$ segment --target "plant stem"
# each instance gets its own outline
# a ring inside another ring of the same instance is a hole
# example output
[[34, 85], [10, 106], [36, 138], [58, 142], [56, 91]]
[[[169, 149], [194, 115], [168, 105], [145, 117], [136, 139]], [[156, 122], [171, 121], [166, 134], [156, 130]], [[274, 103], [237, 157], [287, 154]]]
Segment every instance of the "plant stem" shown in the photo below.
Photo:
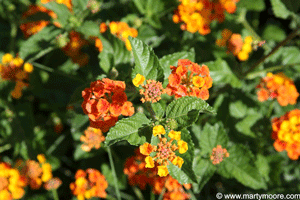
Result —
[[56, 139], [56, 140], [50, 147], [46, 152], [47, 155], [50, 155], [56, 148], [56, 146], [57, 148], [59, 144], [63, 141], [66, 136], [65, 135], [61, 135], [61, 136]]
[[116, 195], [118, 200], [121, 200], [121, 197], [118, 185], [118, 181], [114, 165], [114, 162], [112, 156], [111, 150], [109, 146], [108, 145], [107, 150], [109, 158], [109, 160], [112, 172], [114, 179], [115, 189]]
[[250, 72], [252, 71], [262, 63], [268, 58], [274, 54], [278, 49], [286, 44], [291, 40], [298, 35], [298, 30], [299, 32], [300, 27], [296, 29], [287, 36], [286, 39], [285, 39], [281, 42], [275, 47], [274, 47], [270, 53], [264, 56], [260, 59], [248, 70], [244, 73], [244, 77], [245, 76]]
[[158, 200], [162, 200], [164, 195], [166, 191], [166, 187], [164, 187], [160, 195], [159, 196]]
[[155, 195], [152, 191], [150, 194], [150, 200], [155, 200]]
[[84, 81], [76, 77], [72, 76], [68, 74], [62, 73], [64, 72], [57, 71], [51, 68], [41, 64], [34, 62], [32, 62], [33, 65], [38, 68], [42, 70], [57, 74], [68, 78], [74, 80], [79, 81], [83, 83], [84, 83]]
[[150, 103], [148, 102], [146, 102], [146, 107], [150, 114], [152, 119], [155, 120], [156, 120], [155, 114], [152, 108]]
[[292, 67], [296, 65], [300, 65], [300, 63], [294, 63], [292, 64], [284, 65], [280, 65], [267, 68], [258, 72], [249, 73], [246, 77], [246, 79], [252, 79], [256, 78], [256, 77], [261, 75], [263, 73], [267, 72], [271, 72], [282, 69], [286, 67]]
[[136, 195], [140, 200], [144, 200], [144, 197], [141, 191], [138, 187], [134, 186], [133, 189], [133, 190]]
[[17, 34], [18, 28], [17, 24], [15, 20], [12, 20], [11, 25], [11, 34], [10, 32], [11, 40], [9, 46], [9, 51], [10, 53], [14, 53], [15, 45], [16, 38]]
[[52, 192], [54, 199], [55, 200], [59, 200], [59, 197], [56, 189], [53, 189]]
[[41, 51], [33, 57], [28, 60], [27, 62], [31, 63], [32, 62], [38, 59], [47, 54], [56, 48], [52, 47], [49, 47]]

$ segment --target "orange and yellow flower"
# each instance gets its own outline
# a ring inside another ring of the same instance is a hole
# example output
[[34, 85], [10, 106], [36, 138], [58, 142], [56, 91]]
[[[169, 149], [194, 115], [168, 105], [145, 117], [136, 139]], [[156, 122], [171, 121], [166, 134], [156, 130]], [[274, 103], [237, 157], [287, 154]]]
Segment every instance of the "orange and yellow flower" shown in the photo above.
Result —
[[82, 150], [86, 151], [87, 152], [91, 151], [92, 148], [99, 149], [101, 146], [101, 144], [104, 140], [105, 142], [105, 137], [103, 135], [101, 130], [96, 128], [88, 127], [84, 132], [85, 135], [81, 135], [80, 140], [81, 141], [85, 143], [81, 145]]
[[33, 72], [33, 68], [32, 64], [28, 63], [24, 63], [23, 59], [19, 57], [14, 58], [12, 55], [7, 53], [2, 58], [2, 62], [0, 65], [0, 75], [1, 79], [6, 80], [8, 80], [16, 82], [15, 89], [11, 92], [11, 96], [16, 99], [19, 99], [22, 95], [22, 89], [28, 86], [29, 74]]
[[281, 106], [286, 106], [289, 104], [293, 105], [296, 104], [299, 94], [295, 86], [293, 81], [282, 73], [275, 74], [271, 73], [268, 73], [267, 76], [262, 79], [260, 83], [257, 87], [259, 90], [257, 91], [258, 99], [258, 100], [262, 102], [267, 100], [276, 98], [278, 102]]
[[247, 36], [243, 42], [243, 39], [241, 35], [236, 33], [233, 33], [229, 30], [228, 29], [224, 29], [222, 32], [222, 38], [217, 40], [216, 39], [216, 44], [221, 47], [227, 47], [227, 53], [231, 53], [235, 56], [241, 61], [245, 61], [248, 60], [249, 56], [249, 54], [253, 51], [253, 47], [252, 47], [254, 44], [253, 40], [251, 36]]
[[108, 184], [104, 176], [99, 171], [95, 169], [90, 168], [85, 171], [80, 169], [76, 172], [75, 177], [76, 180], [70, 184], [70, 188], [74, 196], [75, 195], [76, 196], [78, 200], [82, 200], [89, 199], [93, 197], [106, 198], [107, 194], [105, 190], [107, 189], [108, 185]]
[[0, 200], [5, 200], [20, 199], [24, 196], [25, 192], [24, 188], [26, 185], [26, 181], [25, 177], [21, 175], [17, 169], [12, 168], [9, 164], [4, 162], [0, 162]]
[[[134, 38], [138, 36], [138, 31], [134, 28], [130, 28], [128, 24], [124, 22], [117, 22], [111, 21], [113, 22], [110, 22], [109, 26], [111, 34], [115, 35], [116, 36], [120, 39], [125, 42], [125, 47], [126, 45], [127, 50], [131, 51], [132, 49], [130, 42], [128, 38], [129, 36], [134, 37]], [[102, 26], [103, 28], [103, 25]]]
[[202, 35], [210, 34], [210, 25], [213, 20], [218, 20], [220, 23], [224, 21], [225, 17], [225, 10], [229, 13], [234, 13], [236, 9], [236, 3], [240, 0], [217, 0], [213, 1], [207, 0], [180, 0], [181, 3], [175, 11], [173, 18], [174, 23], [182, 23], [181, 28], [182, 30], [186, 30], [192, 33], [198, 32]]
[[131, 116], [134, 112], [134, 108], [131, 102], [127, 101], [127, 97], [124, 91], [126, 86], [123, 81], [114, 81], [107, 78], [103, 78], [102, 80], [98, 80], [94, 82], [92, 82], [90, 88], [86, 88], [86, 89], [82, 91], [82, 96], [84, 99], [82, 106], [84, 113], [88, 115], [90, 120], [90, 126], [94, 128], [98, 128], [102, 130], [100, 131], [107, 132], [110, 127], [114, 126], [117, 121], [120, 115], [127, 116]]
[[272, 130], [273, 128], [272, 137], [275, 141], [274, 144], [274, 148], [279, 152], [286, 150], [289, 158], [293, 160], [295, 160], [299, 159], [300, 153], [300, 109], [296, 109], [291, 111], [280, 117], [275, 117], [272, 121]]
[[[166, 177], [169, 173], [167, 166], [169, 165], [169, 162], [171, 162], [175, 165], [181, 168], [183, 163], [184, 163], [183, 159], [174, 153], [178, 150], [179, 154], [184, 154], [188, 149], [188, 145], [184, 140], [180, 140], [181, 132], [171, 130], [168, 134], [170, 139], [166, 137], [162, 137], [166, 132], [162, 125], [158, 125], [153, 128], [153, 135], [158, 137], [160, 141], [156, 146], [154, 146], [148, 143], [144, 143], [144, 144], [140, 146], [140, 151], [143, 155], [147, 156], [145, 159], [146, 164], [145, 168], [155, 168], [155, 163], [159, 164], [157, 166], [158, 171], [157, 174], [161, 177]], [[156, 155], [150, 155], [153, 151]]]
[[205, 65], [199, 66], [198, 64], [194, 63], [187, 59], [179, 59], [177, 67], [173, 66], [170, 66], [172, 73], [168, 76], [169, 84], [167, 85], [166, 92], [169, 96], [175, 95], [175, 98], [179, 98], [185, 96], [194, 96], [206, 100], [209, 98], [209, 93], [208, 89], [212, 87], [212, 79], [209, 73], [209, 68]]

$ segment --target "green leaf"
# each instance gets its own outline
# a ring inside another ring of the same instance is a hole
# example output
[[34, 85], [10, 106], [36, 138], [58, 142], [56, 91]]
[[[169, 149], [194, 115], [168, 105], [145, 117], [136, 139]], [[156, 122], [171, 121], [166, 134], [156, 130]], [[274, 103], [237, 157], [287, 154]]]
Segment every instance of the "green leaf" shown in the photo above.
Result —
[[62, 33], [62, 29], [58, 29], [54, 26], [48, 26], [46, 27], [45, 27], [39, 32], [35, 34], [28, 39], [24, 42], [22, 44], [20, 47], [20, 49], [19, 54], [22, 59], [25, 59], [32, 55], [36, 54], [44, 49], [45, 49], [50, 46], [54, 46], [50, 42], [55, 39], [55, 37]]
[[218, 123], [213, 126], [208, 123], [206, 123], [202, 131], [201, 130], [200, 141], [201, 153], [203, 154], [207, 153], [209, 154], [211, 153], [213, 148], [214, 148], [218, 145], [220, 145], [224, 148], [228, 147], [227, 146], [228, 140], [229, 140], [222, 123]]
[[270, 180], [269, 175], [270, 171], [270, 167], [268, 163], [268, 161], [266, 157], [260, 154], [257, 155], [257, 159], [255, 163], [255, 164], [260, 173], [266, 181], [269, 181]]
[[103, 36], [101, 34], [100, 38], [103, 44], [103, 51], [99, 54], [98, 58], [100, 59], [100, 63], [99, 64], [103, 71], [107, 73], [110, 71], [113, 66], [121, 65], [122, 64], [129, 63], [131, 58], [131, 53], [126, 48], [124, 42], [112, 35], [107, 35], [108, 40]]
[[206, 112], [211, 113], [215, 113], [214, 109], [207, 103], [203, 100], [199, 98], [195, 97], [183, 97], [173, 101], [167, 106], [166, 111], [166, 118], [169, 119], [174, 119], [177, 121], [179, 130], [190, 125], [198, 119], [199, 113]]
[[81, 33], [87, 38], [94, 36], [97, 37], [101, 34], [100, 33], [99, 24], [93, 21], [85, 21], [81, 26], [76, 28], [76, 32], [77, 31]]
[[242, 145], [234, 145], [228, 150], [229, 154], [229, 157], [224, 159], [219, 165], [218, 172], [219, 173], [227, 178], [234, 178], [244, 185], [253, 189], [264, 189], [268, 188], [264, 180], [260, 174], [258, 169], [254, 166], [254, 157], [249, 149]]
[[194, 171], [192, 165], [193, 167], [194, 155], [194, 150], [195, 152], [194, 144], [191, 138], [191, 136], [189, 131], [185, 129], [184, 129], [182, 130], [181, 131], [181, 140], [187, 142], [188, 146], [188, 151], [183, 154], [179, 154], [178, 152], [177, 156], [181, 156], [179, 157], [183, 158], [184, 162], [181, 169], [192, 181], [197, 182], [197, 179]]
[[158, 59], [154, 52], [150, 47], [140, 40], [139, 39], [130, 37], [129, 39], [131, 43], [133, 55], [134, 55], [135, 65], [132, 76], [135, 77], [135, 75], [139, 73], [139, 74], [143, 75], [146, 79], [146, 80], [150, 79], [159, 81], [163, 82], [164, 76], [162, 67], [161, 67]]
[[287, 8], [284, 3], [280, 0], [270, 0], [271, 2], [272, 8], [275, 16], [279, 18], [286, 19], [291, 15], [291, 13]]
[[258, 11], [263, 11], [265, 9], [265, 5], [264, 0], [241, 0], [237, 5], [237, 7], [243, 7], [249, 10]]
[[87, 9], [87, 5], [89, 0], [72, 0], [72, 7], [75, 13], [80, 12], [81, 12]]
[[239, 100], [240, 101], [233, 102], [229, 104], [229, 109], [230, 115], [236, 118], [243, 118], [247, 113], [247, 107], [243, 102]]
[[284, 30], [278, 26], [274, 25], [268, 25], [264, 30], [262, 35], [263, 39], [268, 40], [273, 40], [277, 42], [279, 42], [285, 39], [286, 38], [286, 34]]
[[188, 176], [181, 169], [170, 162], [168, 166], [167, 167], [170, 175], [175, 179], [181, 184], [191, 183], [192, 182]]
[[69, 23], [69, 18], [71, 17], [71, 13], [66, 5], [62, 4], [59, 4], [54, 1], [52, 1], [46, 4], [43, 4], [44, 7], [48, 9], [53, 11], [57, 16], [57, 19], [54, 21], [58, 21], [62, 27], [66, 27]]
[[255, 138], [256, 136], [256, 135], [252, 130], [251, 132], [251, 127], [260, 119], [262, 118], [262, 115], [259, 113], [252, 110], [251, 109], [248, 113], [248, 114], [242, 121], [238, 122], [235, 126], [238, 131], [247, 136], [249, 136]]
[[[101, 165], [101, 173], [104, 174], [105, 174], [105, 178], [110, 186], [115, 187], [115, 183], [113, 174], [109, 166], [107, 166], [109, 165], [105, 163]], [[117, 184], [118, 184], [119, 189], [123, 190], [126, 189], [126, 181], [127, 183], [126, 177], [124, 173], [119, 173], [118, 176]]]
[[188, 59], [194, 62], [195, 58], [195, 53], [193, 48], [191, 51], [187, 51], [179, 52], [171, 54], [164, 56], [163, 57], [159, 59], [160, 64], [164, 72], [164, 79], [165, 77], [164, 85], [166, 86], [168, 82], [168, 78], [171, 73], [170, 65], [171, 66], [177, 66], [178, 60], [181, 59]]
[[235, 88], [239, 88], [242, 86], [241, 82], [235, 75], [231, 70], [226, 61], [222, 60], [216, 60], [218, 61], [213, 61], [205, 63], [205, 65], [207, 65], [210, 71], [210, 74], [213, 80], [213, 84], [216, 85], [220, 85], [229, 84], [233, 87]]
[[193, 164], [197, 179], [198, 184], [194, 183], [193, 184], [193, 189], [195, 193], [200, 193], [202, 189], [205, 185], [210, 179], [214, 174], [216, 170], [216, 166], [212, 164], [212, 163], [210, 160], [201, 158], [201, 156], [197, 156], [195, 159], [194, 164]]
[[152, 103], [151, 106], [157, 118], [162, 118], [164, 116], [165, 112], [165, 107], [164, 109], [160, 102], [155, 102], [157, 103]]
[[110, 146], [115, 143], [121, 141], [125, 140], [129, 142], [132, 145], [138, 145], [142, 144], [146, 142], [146, 138], [148, 137], [150, 138], [152, 134], [146, 131], [146, 126], [150, 124], [150, 120], [143, 114], [142, 113], [138, 113], [133, 116], [128, 118], [124, 118], [116, 123], [116, 125], [110, 129], [106, 137], [105, 143]]

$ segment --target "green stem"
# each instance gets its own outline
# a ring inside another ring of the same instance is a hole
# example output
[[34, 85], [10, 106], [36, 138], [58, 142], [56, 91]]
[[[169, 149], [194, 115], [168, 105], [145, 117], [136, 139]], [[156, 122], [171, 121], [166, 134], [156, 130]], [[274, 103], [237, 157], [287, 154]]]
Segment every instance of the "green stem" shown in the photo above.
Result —
[[159, 196], [158, 200], [162, 200], [164, 195], [166, 191], [166, 188], [164, 187], [160, 195]]
[[15, 20], [12, 20], [11, 25], [11, 34], [10, 32], [11, 40], [9, 46], [9, 52], [13, 54], [14, 53], [15, 45], [16, 38], [17, 34], [18, 28], [17, 24]]
[[138, 187], [134, 186], [133, 189], [133, 190], [136, 195], [140, 200], [144, 200], [144, 197], [141, 191]]
[[156, 117], [154, 112], [152, 108], [150, 103], [148, 102], [146, 102], [146, 107], [150, 114], [152, 119], [155, 120], [156, 120]]
[[5, 145], [0, 147], [0, 153], [4, 152], [5, 151], [10, 149], [11, 148], [11, 144], [7, 144]]
[[152, 191], [150, 195], [150, 200], [155, 200], [155, 195]]
[[245, 76], [250, 72], [252, 71], [261, 64], [268, 58], [274, 54], [275, 52], [279, 50], [279, 48], [285, 45], [291, 40], [298, 35], [298, 30], [299, 32], [300, 27], [296, 29], [287, 36], [286, 39], [285, 39], [281, 42], [275, 47], [274, 47], [270, 53], [264, 56], [260, 59], [248, 70], [244, 73], [244, 77]]
[[270, 118], [271, 115], [273, 110], [274, 105], [274, 101], [273, 100], [269, 107], [267, 115], [267, 118]]
[[189, 199], [193, 200], [197, 200], [197, 199], [193, 193], [192, 190], [188, 190], [188, 194], [189, 193], [191, 198]]
[[66, 136], [65, 135], [61, 135], [61, 136], [56, 139], [56, 140], [50, 147], [47, 151], [46, 154], [49, 155], [53, 152], [64, 139]]
[[53, 189], [52, 192], [54, 199], [55, 200], [59, 200], [59, 197], [56, 189]]
[[258, 72], [249, 73], [246, 77], [246, 79], [250, 79], [250, 80], [255, 78], [259, 76], [261, 76], [261, 74], [267, 72], [271, 72], [275, 71], [280, 70], [287, 67], [292, 67], [296, 65], [300, 65], [300, 63], [294, 63], [292, 64], [284, 65], [280, 65], [267, 68]]
[[114, 180], [115, 188], [115, 190], [117, 197], [118, 200], [121, 200], [121, 197], [118, 185], [118, 181], [114, 165], [114, 161], [113, 160], [111, 151], [110, 147], [107, 147], [108, 157], [109, 155], [109, 160], [113, 176]]
[[41, 51], [33, 57], [31, 58], [27, 61], [26, 62], [30, 63], [38, 59], [47, 54], [55, 49], [54, 47], [49, 47]]
[[38, 68], [42, 70], [47, 71], [51, 73], [54, 73], [68, 78], [74, 80], [79, 81], [83, 83], [84, 83], [84, 81], [76, 77], [72, 76], [68, 74], [62, 73], [64, 72], [57, 71], [51, 68], [41, 64], [34, 62], [32, 62], [33, 65]]

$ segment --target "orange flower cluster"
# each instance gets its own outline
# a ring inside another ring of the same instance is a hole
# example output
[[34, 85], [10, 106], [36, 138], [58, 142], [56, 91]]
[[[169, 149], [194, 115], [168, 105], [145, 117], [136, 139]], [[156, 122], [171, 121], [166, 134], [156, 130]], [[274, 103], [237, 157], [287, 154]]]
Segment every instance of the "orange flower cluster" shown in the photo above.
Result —
[[228, 29], [224, 29], [222, 32], [222, 38], [217, 40], [216, 39], [216, 44], [221, 47], [223, 47], [227, 46], [228, 51], [227, 52], [227, 53], [231, 53], [235, 56], [241, 61], [245, 61], [248, 60], [249, 56], [253, 49], [252, 47], [253, 43], [253, 40], [251, 36], [247, 36], [243, 42], [243, 40], [241, 35], [239, 34], [233, 33], [229, 30]]
[[105, 178], [99, 171], [95, 169], [90, 168], [85, 171], [83, 170], [78, 170], [75, 175], [75, 177], [76, 181], [70, 184], [70, 189], [72, 190], [73, 196], [74, 194], [77, 198], [79, 200], [89, 199], [93, 197], [106, 198], [107, 194], [105, 190], [108, 186], [108, 184]]
[[127, 159], [125, 163], [124, 172], [128, 177], [129, 183], [132, 187], [136, 185], [143, 190], [145, 189], [147, 184], [150, 185], [154, 182], [154, 179], [156, 175], [155, 170], [156, 172], [155, 168], [146, 168], [145, 157], [145, 156], [141, 154], [139, 149], [136, 149], [135, 154], [135, 156], [133, 156]]
[[209, 93], [208, 89], [212, 87], [212, 79], [209, 73], [209, 68], [205, 65], [199, 66], [198, 64], [194, 63], [187, 59], [179, 59], [177, 67], [173, 66], [170, 66], [172, 73], [168, 76], [169, 84], [167, 85], [166, 92], [169, 96], [175, 95], [175, 98], [179, 98], [185, 96], [194, 96], [206, 100], [209, 98]]
[[0, 75], [1, 79], [15, 81], [16, 83], [15, 87], [11, 94], [13, 98], [18, 99], [22, 96], [22, 92], [23, 88], [28, 86], [28, 83], [29, 75], [33, 70], [33, 66], [29, 63], [24, 63], [23, 59], [19, 57], [14, 58], [11, 54], [5, 54], [2, 58], [2, 62], [0, 65]]
[[229, 154], [225, 148], [223, 149], [221, 145], [217, 145], [217, 147], [213, 148], [212, 153], [210, 157], [212, 161], [212, 162], [214, 165], [218, 164], [222, 162], [224, 158], [229, 157]]
[[277, 98], [278, 103], [282, 106], [286, 106], [289, 104], [293, 105], [296, 104], [297, 99], [299, 96], [299, 94], [295, 86], [293, 81], [282, 73], [275, 74], [271, 73], [268, 73], [267, 76], [262, 79], [260, 84], [256, 87], [259, 89], [257, 93], [258, 96], [258, 100], [262, 102], [271, 99]]
[[103, 135], [101, 130], [95, 128], [89, 127], [85, 130], [84, 134], [86, 135], [81, 135], [80, 140], [81, 141], [85, 143], [81, 145], [81, 149], [87, 152], [91, 151], [92, 148], [99, 149], [101, 146], [101, 144], [104, 140], [105, 142], [105, 137]]
[[26, 185], [26, 181], [25, 177], [22, 176], [17, 169], [12, 168], [9, 164], [4, 162], [0, 162], [0, 200], [5, 200], [20, 199], [24, 196], [25, 192], [24, 188]]
[[181, 28], [182, 30], [186, 30], [192, 33], [194, 33], [198, 31], [201, 35], [205, 35], [211, 33], [210, 27], [210, 23], [214, 20], [218, 20], [220, 23], [224, 21], [225, 17], [224, 12], [226, 11], [229, 13], [234, 13], [236, 9], [236, 3], [240, 0], [216, 0], [212, 1], [208, 0], [180, 0], [181, 3], [175, 11], [173, 18], [174, 23], [182, 23]]
[[151, 168], [146, 168], [145, 160], [146, 156], [142, 155], [138, 148], [135, 152], [135, 155], [127, 159], [125, 165], [124, 169], [124, 173], [128, 176], [129, 184], [133, 186], [136, 185], [142, 190], [146, 189], [147, 184], [152, 188], [152, 192], [155, 194], [160, 194], [165, 186], [167, 190], [164, 195], [164, 200], [171, 200], [175, 199], [182, 200], [189, 199], [189, 194], [185, 193], [184, 189], [190, 189], [192, 184], [187, 184], [181, 185], [177, 180], [173, 178], [169, 175], [165, 177], [161, 177], [157, 176], [157, 167]]
[[293, 160], [295, 160], [299, 159], [300, 153], [300, 111], [299, 109], [295, 109], [278, 118], [277, 117], [272, 120], [272, 127], [273, 131], [272, 133], [272, 137], [275, 141], [273, 147], [279, 152], [286, 150], [289, 158]]
[[102, 80], [98, 80], [91, 83], [90, 88], [86, 88], [86, 89], [82, 91], [82, 96], [84, 99], [82, 106], [84, 113], [88, 115], [90, 120], [90, 126], [96, 128], [100, 128], [104, 132], [108, 132], [109, 128], [115, 125], [118, 120], [118, 116], [122, 115], [127, 116], [131, 116], [134, 112], [134, 108], [131, 102], [127, 101], [127, 97], [124, 91], [126, 86], [123, 81], [114, 81], [107, 78], [103, 78]]
[[48, 190], [54, 189], [58, 188], [61, 184], [61, 180], [57, 178], [53, 178], [52, 172], [52, 168], [50, 164], [46, 162], [46, 158], [43, 154], [39, 154], [37, 157], [38, 161], [39, 162], [37, 162], [33, 160], [28, 160], [23, 164], [24, 163], [19, 164], [21, 169], [20, 170], [21, 174], [25, 176], [28, 184], [29, 184], [30, 188], [35, 190], [40, 188], [44, 182], [44, 188]]
[[[30, 37], [30, 36], [35, 34], [40, 31], [50, 23], [49, 21], [43, 20], [39, 20], [37, 21], [33, 21], [24, 23], [20, 25], [20, 29], [21, 29], [23, 33], [26, 38]], [[33, 16], [34, 15], [41, 12], [47, 14], [54, 19], [58, 18], [57, 17], [56, 14], [52, 11], [49, 10], [44, 7], [35, 5], [31, 5], [27, 11], [23, 13], [22, 18], [22, 20], [26, 20], [29, 16]]]
[[[158, 125], [153, 127], [153, 135], [158, 137], [160, 141], [157, 145], [158, 146], [152, 146], [152, 145], [148, 143], [144, 143], [144, 144], [140, 146], [140, 151], [143, 155], [147, 156], [145, 159], [146, 164], [145, 168], [153, 168], [155, 167], [154, 160], [158, 164], [157, 169], [158, 167], [158, 172], [157, 174], [161, 177], [167, 176], [169, 173], [167, 166], [171, 162], [175, 165], [181, 168], [184, 161], [181, 157], [175, 155], [175, 151], [177, 151], [177, 149], [180, 154], [184, 154], [188, 149], [188, 145], [185, 141], [181, 140], [181, 132], [179, 131], [175, 131], [171, 130], [168, 134], [168, 139], [167, 137], [163, 137], [161, 136], [166, 134], [166, 132], [163, 126], [162, 125]], [[154, 157], [150, 155], [153, 151], [154, 152], [156, 153]]]
[[70, 57], [74, 63], [78, 63], [81, 66], [87, 65], [89, 58], [88, 54], [82, 52], [82, 48], [86, 45], [88, 45], [88, 41], [82, 38], [81, 34], [77, 32], [73, 31], [72, 30], [69, 34], [69, 38], [70, 40], [68, 44], [64, 47], [62, 49], [66, 55]]
[[177, 180], [168, 175], [167, 177], [156, 177], [153, 183], [152, 184], [153, 186], [152, 191], [154, 194], [158, 194], [162, 193], [164, 187], [167, 189], [163, 197], [163, 200], [186, 200], [190, 199], [190, 195], [189, 194], [185, 192], [184, 188], [188, 190], [191, 188], [191, 184], [185, 184], [181, 185]]
[[109, 26], [111, 34], [115, 35], [120, 39], [125, 42], [125, 47], [126, 45], [127, 50], [131, 51], [132, 49], [130, 42], [128, 38], [130, 36], [136, 38], [138, 34], [138, 31], [134, 28], [130, 28], [127, 23], [123, 22], [116, 22], [112, 21], [114, 22], [110, 22]]

